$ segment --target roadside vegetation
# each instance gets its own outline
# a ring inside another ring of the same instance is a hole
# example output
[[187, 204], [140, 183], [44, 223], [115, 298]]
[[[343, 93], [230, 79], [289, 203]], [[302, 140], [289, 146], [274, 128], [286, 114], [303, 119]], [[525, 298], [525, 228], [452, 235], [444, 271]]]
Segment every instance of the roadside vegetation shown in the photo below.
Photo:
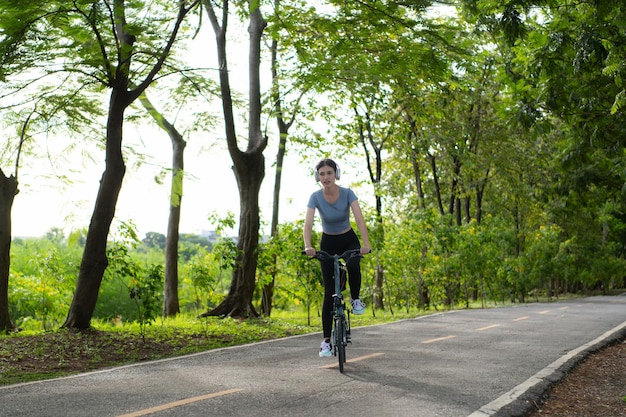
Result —
[[[517, 256], [514, 232], [500, 219], [489, 216], [480, 224], [472, 222], [461, 227], [448, 227], [440, 217], [425, 215], [395, 223], [386, 223], [384, 239], [376, 225], [371, 225], [375, 251], [361, 261], [363, 276], [362, 297], [378, 314], [384, 312], [395, 315], [419, 311], [428, 312], [475, 306], [483, 307], [513, 302], [519, 303], [536, 301], [540, 299], [554, 300], [566, 294], [608, 293], [625, 287], [623, 258], [606, 253], [601, 263], [597, 261], [596, 245], [582, 245], [560, 240], [558, 226], [539, 225], [525, 237], [525, 251]], [[9, 313], [20, 332], [48, 332], [61, 328], [73, 296], [84, 242], [84, 231], [75, 231], [66, 237], [56, 228], [42, 238], [14, 239], [11, 254]], [[164, 280], [163, 236], [153, 232], [140, 240], [132, 223], [123, 223], [109, 243], [107, 253], [109, 262], [95, 309], [94, 320], [113, 323], [138, 323], [140, 333], [145, 333], [162, 319]], [[262, 289], [270, 282], [274, 282], [271, 317], [294, 312], [304, 312], [307, 326], [313, 325], [319, 315], [322, 287], [319, 264], [301, 254], [301, 223], [281, 224], [276, 236], [261, 243], [253, 306], [261, 312]], [[178, 295], [181, 313], [188, 317], [198, 317], [221, 302], [229, 291], [237, 249], [234, 240], [224, 237], [210, 241], [199, 236], [183, 236], [180, 243]], [[378, 265], [384, 265], [384, 285], [377, 286]]]

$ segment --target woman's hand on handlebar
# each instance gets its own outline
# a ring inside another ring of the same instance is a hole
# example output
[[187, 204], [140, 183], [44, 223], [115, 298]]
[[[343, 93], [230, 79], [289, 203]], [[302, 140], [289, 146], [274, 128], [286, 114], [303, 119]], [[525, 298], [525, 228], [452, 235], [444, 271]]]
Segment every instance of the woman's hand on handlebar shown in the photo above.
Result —
[[360, 254], [363, 255], [371, 253], [371, 251], [372, 251], [370, 246], [362, 246], [360, 249]]
[[308, 256], [313, 257], [316, 255], [316, 250], [312, 247], [306, 247], [303, 252]]

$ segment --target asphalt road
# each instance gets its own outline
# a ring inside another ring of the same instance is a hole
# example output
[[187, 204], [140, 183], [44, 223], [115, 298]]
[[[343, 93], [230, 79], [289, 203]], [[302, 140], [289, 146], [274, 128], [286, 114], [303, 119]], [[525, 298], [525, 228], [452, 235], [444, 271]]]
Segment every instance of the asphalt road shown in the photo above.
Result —
[[[455, 417], [520, 416], [531, 401], [587, 354], [626, 335], [626, 295], [487, 309], [448, 312], [383, 325], [353, 328], [353, 343], [347, 349], [348, 361], [344, 374], [339, 374], [335, 358], [318, 358], [320, 334], [301, 336], [98, 371], [54, 380], [0, 387], [0, 416], [44, 416], [48, 417], [91, 416], [127, 417], [149, 415], [157, 417], [184, 416], [298, 416]], [[359, 324], [356, 316], [352, 326]]]

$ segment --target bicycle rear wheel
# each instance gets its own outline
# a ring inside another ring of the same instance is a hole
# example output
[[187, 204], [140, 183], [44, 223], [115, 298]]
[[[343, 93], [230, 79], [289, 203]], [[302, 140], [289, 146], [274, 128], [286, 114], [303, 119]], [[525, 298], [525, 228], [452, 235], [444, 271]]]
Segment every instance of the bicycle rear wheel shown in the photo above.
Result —
[[341, 317], [337, 317], [335, 320], [335, 346], [337, 353], [340, 373], [344, 373], [344, 364], [346, 360], [345, 345], [345, 330], [344, 323]]

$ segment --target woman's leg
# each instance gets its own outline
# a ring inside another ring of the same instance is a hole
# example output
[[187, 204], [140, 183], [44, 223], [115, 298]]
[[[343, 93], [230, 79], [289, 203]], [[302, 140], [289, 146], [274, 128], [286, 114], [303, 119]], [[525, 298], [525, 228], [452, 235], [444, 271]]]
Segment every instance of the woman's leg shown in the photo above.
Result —
[[[362, 279], [360, 265], [360, 257], [353, 257], [347, 261], [348, 280], [350, 289], [351, 299], [354, 300], [360, 298], [360, 292]], [[351, 249], [360, 249], [360, 242], [354, 230], [351, 230], [344, 235], [342, 235], [344, 238], [344, 247], [343, 251]]]
[[[322, 319], [323, 337], [326, 339], [331, 337], [332, 329], [332, 309], [334, 289], [334, 265], [330, 262], [320, 261], [324, 287], [324, 295], [322, 309]], [[320, 243], [320, 249], [330, 254], [334, 254], [334, 236], [323, 234]]]
[[[325, 338], [331, 337], [332, 329], [332, 309], [334, 289], [334, 267], [332, 263], [328, 262], [321, 262], [321, 266], [324, 284], [324, 297], [322, 309], [322, 319], [323, 333]], [[360, 242], [353, 229], [341, 235], [334, 235], [322, 234], [320, 245], [320, 249], [332, 255], [337, 254], [341, 254], [347, 250], [360, 248]], [[359, 298], [361, 283], [361, 276], [359, 258], [353, 258], [347, 265], [350, 289], [352, 300]]]
[[360, 298], [360, 294], [361, 284], [362, 279], [360, 265], [360, 258], [353, 258], [347, 266], [351, 299], [355, 300]]
[[[331, 338], [332, 326], [332, 310], [334, 289], [333, 270], [332, 264], [329, 268], [327, 268], [322, 264], [322, 271], [324, 283], [324, 295], [322, 309], [322, 319], [323, 335], [325, 339]], [[324, 272], [324, 269], [328, 269], [329, 271]]]

